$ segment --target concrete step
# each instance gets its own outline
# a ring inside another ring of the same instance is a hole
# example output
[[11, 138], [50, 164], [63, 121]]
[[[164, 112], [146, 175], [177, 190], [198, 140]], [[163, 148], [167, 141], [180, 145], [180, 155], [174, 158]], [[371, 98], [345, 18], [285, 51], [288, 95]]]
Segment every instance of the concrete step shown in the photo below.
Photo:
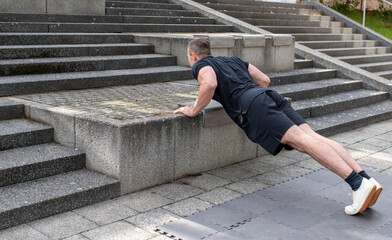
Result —
[[0, 188], [0, 221], [0, 229], [6, 228], [67, 211], [80, 207], [120, 196], [120, 186], [118, 181], [100, 174], [85, 170], [79, 170], [63, 174]]
[[392, 70], [388, 70], [386, 71], [374, 72], [374, 74], [378, 75], [387, 79], [388, 79], [392, 80]]
[[153, 54], [154, 50], [154, 46], [145, 44], [125, 43], [118, 43], [114, 44], [75, 44], [53, 45], [10, 45], [0, 46], [0, 59], [14, 59], [35, 58], [58, 57], [94, 56], [121, 55]]
[[308, 20], [297, 20], [297, 18], [294, 22], [293, 19], [284, 19], [286, 20], [278, 19], [265, 19], [245, 18], [240, 18], [240, 20], [247, 22], [253, 25], [275, 26], [295, 26], [322, 27], [343, 27], [343, 23], [339, 22], [325, 21], [311, 21], [307, 19]]
[[125, 33], [0, 33], [0, 39], [1, 45], [42, 45], [57, 44], [55, 45], [64, 44], [94, 44], [117, 43], [126, 43], [126, 44], [134, 42], [134, 38], [133, 34]]
[[322, 15], [322, 12], [314, 9], [303, 9], [287, 8], [277, 7], [255, 6], [238, 5], [222, 4], [214, 4], [210, 3], [212, 4], [206, 4], [206, 7], [207, 6], [221, 12], [231, 11], [244, 12], [253, 12], [260, 13], [258, 12], [271, 13], [278, 13], [282, 14], [284, 13], [288, 14], [307, 15]]
[[333, 21], [332, 17], [328, 16], [314, 15], [293, 15], [281, 13], [277, 13], [257, 12], [249, 12], [229, 11], [225, 11], [224, 13], [231, 16], [236, 18], [253, 19], [279, 19], [284, 20], [282, 19], [289, 20], [300, 20], [319, 21]]
[[346, 56], [338, 57], [338, 59], [351, 64], [361, 64], [368, 63], [381, 62], [392, 61], [392, 54], [375, 54], [373, 55], [362, 55]]
[[294, 62], [294, 69], [300, 69], [309, 68], [313, 68], [313, 62], [312, 60], [302, 59], [295, 59]]
[[209, 4], [221, 4], [242, 5], [260, 6], [269, 7], [281, 7], [286, 8], [305, 9], [314, 9], [313, 6], [309, 5], [305, 5], [286, 3], [268, 2], [262, 1], [242, 0], [197, 0], [194, 2], [197, 2], [208, 5]]
[[[168, 0], [148, 0], [143, 2], [156, 3], [170, 3], [170, 1]], [[140, 2], [140, 0], [115, 0], [117, 1], [132, 2]]]
[[75, 150], [52, 143], [45, 144], [0, 151], [0, 187], [28, 181], [55, 175], [71, 171], [83, 169], [85, 166], [85, 154]]
[[315, 98], [331, 94], [349, 91], [357, 90], [362, 87], [362, 81], [356, 80], [351, 80], [335, 78], [326, 79], [314, 81], [298, 83], [288, 84], [277, 86], [271, 87], [282, 95], [290, 98], [294, 101], [305, 99]]
[[19, 23], [0, 23], [0, 32], [60, 32], [64, 33], [71, 32], [100, 33], [141, 32], [231, 32], [233, 27], [225, 25], [187, 24], [188, 25], [180, 24], [152, 24], [110, 23], [99, 23], [95, 24], [81, 23], [56, 23], [58, 24], [50, 23]]
[[175, 16], [194, 17], [198, 17], [199, 15], [198, 13], [194, 11], [182, 10], [175, 10], [155, 9], [150, 9], [130, 8], [116, 8], [112, 7], [110, 8], [106, 8], [106, 15], [132, 15], [153, 16]]
[[106, 7], [123, 8], [136, 8], [155, 9], [160, 9], [177, 10], [181, 10], [183, 9], [181, 5], [169, 3], [153, 3], [140, 1], [138, 2], [118, 1], [106, 1]]
[[350, 41], [344, 40], [346, 41], [297, 41], [297, 43], [316, 49], [337, 48], [347, 48], [366, 47], [371, 47], [380, 46], [380, 42], [379, 41], [367, 40], [360, 40]]
[[112, 16], [90, 15], [70, 15], [48, 14], [34, 14], [12, 13], [0, 13], [0, 22], [57, 22], [64, 22], [87, 23], [123, 23], [123, 16]]
[[22, 104], [11, 101], [5, 99], [1, 99], [0, 97], [0, 120], [7, 120], [11, 119], [22, 118], [24, 115], [24, 105]]
[[390, 62], [383, 62], [369, 63], [354, 65], [356, 66], [367, 71], [372, 72], [373, 72], [392, 71], [392, 61], [388, 61]]
[[156, 67], [133, 69], [117, 70], [95, 71], [68, 73], [46, 74], [25, 75], [15, 76], [0, 77], [0, 96], [5, 96], [27, 94], [48, 92], [70, 90], [94, 88], [113, 86], [143, 84], [157, 82], [175, 81], [180, 80], [191, 79], [192, 76], [190, 68], [177, 66], [169, 66], [167, 67]]
[[271, 32], [274, 33], [283, 33], [287, 34], [302, 33], [321, 33], [342, 34], [351, 34], [355, 33], [355, 29], [351, 28], [332, 28], [326, 27], [328, 28], [320, 27], [307, 27], [287, 26], [258, 26], [258, 27]]
[[24, 119], [14, 119], [12, 120], [6, 120], [0, 121], [0, 150], [5, 150], [15, 148], [30, 146], [40, 144], [48, 143], [52, 141], [53, 137], [53, 128], [49, 126], [34, 122]]
[[365, 90], [356, 90], [354, 91], [345, 92], [334, 94], [328, 95], [317, 98], [303, 100], [297, 101], [292, 102], [292, 106], [303, 118], [307, 118], [320, 116], [359, 107], [370, 105], [379, 102], [387, 100], [389, 98], [389, 94], [386, 92], [373, 91]]
[[336, 70], [330, 69], [325, 69], [309, 68], [307, 69], [301, 69], [290, 71], [280, 72], [266, 73], [269, 77], [271, 80], [270, 86], [274, 86], [288, 84], [292, 84], [306, 82], [319, 80], [331, 78], [335, 78], [337, 73]]
[[317, 33], [319, 34], [305, 33], [293, 33], [291, 34], [295, 37], [296, 41], [331, 41], [350, 40], [365, 40], [365, 36], [362, 34], [323, 34]]
[[52, 58], [17, 59], [9, 60], [0, 60], [0, 76], [20, 75], [54, 73], [69, 72], [98, 71], [105, 70], [128, 69], [141, 68], [176, 65], [177, 62], [176, 57], [154, 54], [145, 54], [143, 55], [126, 55], [106, 56], [84, 57], [74, 57]]
[[124, 16], [124, 23], [145, 23], [166, 24], [215, 24], [215, 20], [211, 18], [203, 17], [184, 17], [158, 16]]
[[362, 107], [347, 110], [312, 118], [307, 119], [307, 121], [312, 128], [321, 134], [327, 136], [336, 134], [348, 131], [357, 128], [365, 126], [380, 121], [386, 120], [392, 118], [392, 102], [389, 100], [382, 102]]
[[364, 55], [381, 54], [390, 53], [392, 48], [388, 47], [362, 47], [360, 48], [340, 48], [320, 49], [316, 49], [316, 50], [326, 54], [334, 57], [341, 56], [360, 55]]

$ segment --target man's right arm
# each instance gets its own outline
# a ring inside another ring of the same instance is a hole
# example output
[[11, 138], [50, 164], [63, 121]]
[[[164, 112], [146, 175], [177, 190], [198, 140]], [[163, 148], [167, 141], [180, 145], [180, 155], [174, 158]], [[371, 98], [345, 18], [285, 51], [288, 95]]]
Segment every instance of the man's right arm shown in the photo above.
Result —
[[266, 86], [267, 88], [270, 83], [270, 78], [262, 72], [257, 68], [251, 64], [249, 62], [248, 70], [254, 82], [257, 86], [265, 88]]

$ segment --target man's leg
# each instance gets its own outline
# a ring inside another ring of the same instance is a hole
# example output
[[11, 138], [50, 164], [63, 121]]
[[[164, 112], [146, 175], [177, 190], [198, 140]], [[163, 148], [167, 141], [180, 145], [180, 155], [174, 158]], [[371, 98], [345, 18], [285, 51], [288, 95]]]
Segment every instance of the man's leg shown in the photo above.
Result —
[[313, 157], [313, 158], [348, 182], [353, 190], [353, 204], [346, 206], [345, 211], [348, 215], [353, 215], [358, 213], [364, 211], [372, 200], [373, 195], [376, 190], [376, 185], [369, 180], [361, 176], [351, 168], [335, 149], [329, 145], [315, 137], [309, 134], [299, 127], [294, 125], [285, 133], [281, 141], [282, 144], [287, 144], [299, 151], [306, 153]]
[[362, 168], [352, 157], [342, 145], [332, 140], [322, 136], [317, 133], [307, 124], [301, 124], [303, 125], [298, 126], [308, 134], [321, 141], [331, 146], [343, 159], [354, 171], [358, 173], [362, 176], [365, 177], [373, 182], [376, 186], [376, 192], [371, 201], [368, 206], [373, 206], [376, 202], [383, 189], [383, 188], [375, 179], [370, 177]]

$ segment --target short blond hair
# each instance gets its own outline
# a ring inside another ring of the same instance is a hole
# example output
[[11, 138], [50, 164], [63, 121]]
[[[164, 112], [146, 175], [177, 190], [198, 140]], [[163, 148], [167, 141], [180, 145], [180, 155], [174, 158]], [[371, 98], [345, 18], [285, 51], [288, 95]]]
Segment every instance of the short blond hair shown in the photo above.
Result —
[[207, 39], [203, 38], [198, 38], [200, 39], [194, 39], [188, 42], [188, 47], [189, 53], [194, 53], [199, 57], [201, 58], [212, 55], [211, 54], [210, 43]]

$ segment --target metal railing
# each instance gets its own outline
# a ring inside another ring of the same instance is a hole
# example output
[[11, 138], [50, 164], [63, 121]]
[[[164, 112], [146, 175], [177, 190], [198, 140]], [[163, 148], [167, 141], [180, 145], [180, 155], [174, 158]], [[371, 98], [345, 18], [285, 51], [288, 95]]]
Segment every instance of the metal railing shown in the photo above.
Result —
[[[363, 24], [361, 25], [365, 26], [365, 22], [366, 12], [366, 0], [364, 0], [364, 5], [363, 10], [364, 8], [363, 13]], [[392, 6], [392, 3], [389, 2], [384, 0], [380, 0], [383, 2], [388, 4]]]

